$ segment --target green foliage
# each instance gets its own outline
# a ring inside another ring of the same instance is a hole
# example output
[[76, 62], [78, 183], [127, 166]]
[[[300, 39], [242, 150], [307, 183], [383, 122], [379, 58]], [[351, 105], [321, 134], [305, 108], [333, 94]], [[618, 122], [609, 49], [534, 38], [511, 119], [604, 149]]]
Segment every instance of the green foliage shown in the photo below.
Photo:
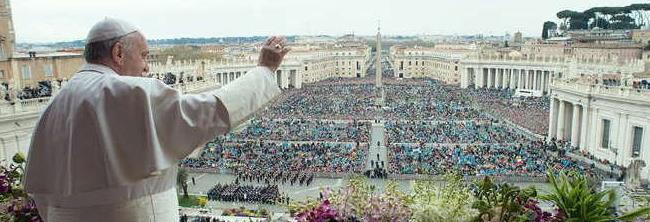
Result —
[[632, 5], [619, 7], [594, 7], [581, 12], [566, 10], [561, 11], [556, 14], [558, 18], [563, 20], [563, 28], [568, 26], [569, 30], [593, 28], [598, 27], [604, 29], [637, 29], [643, 26], [646, 22], [650, 22], [648, 13], [650, 10], [650, 4], [630, 4]]
[[536, 188], [530, 187], [521, 190], [519, 187], [506, 183], [502, 184], [495, 184], [490, 177], [485, 177], [482, 179], [474, 182], [475, 189], [474, 193], [476, 200], [473, 204], [473, 208], [477, 209], [480, 213], [476, 220], [499, 221], [528, 221], [529, 219], [524, 206], [528, 200], [537, 196]]
[[543, 39], [547, 39], [549, 37], [548, 35], [548, 31], [550, 30], [554, 30], [558, 28], [557, 24], [551, 21], [547, 21], [543, 23], [542, 37]]
[[557, 175], [553, 172], [549, 172], [548, 177], [553, 189], [551, 193], [541, 196], [540, 199], [551, 201], [566, 214], [567, 221], [611, 221], [620, 220], [629, 221], [641, 216], [648, 215], [650, 208], [641, 208], [626, 214], [620, 217], [616, 217], [613, 204], [616, 198], [615, 194], [612, 190], [608, 190], [597, 192], [590, 186], [588, 180], [584, 175], [574, 172], [559, 172]]
[[15, 154], [12, 159], [14, 163], [19, 164], [23, 164], [25, 162], [25, 158], [23, 153], [19, 152]]
[[192, 196], [179, 196], [178, 199], [179, 202], [179, 206], [184, 207], [192, 208], [193, 207], [203, 207], [201, 202], [201, 198], [205, 198], [205, 202], [203, 203], [207, 204], [207, 198], [205, 197], [190, 195]]
[[470, 221], [479, 214], [477, 210], [471, 208], [471, 205], [474, 200], [470, 190], [465, 184], [461, 175], [456, 173], [449, 173], [444, 176], [446, 183], [444, 187], [436, 186], [435, 182], [428, 180], [419, 180], [414, 182], [411, 207], [413, 211], [412, 220], [422, 222], [439, 222], [446, 221], [455, 222]]
[[187, 170], [185, 168], [179, 167], [177, 173], [177, 186], [181, 186], [181, 187], [183, 191], [183, 195], [184, 197], [188, 197], [188, 190], [187, 192], [188, 186], [187, 182], [189, 175], [189, 174]]
[[610, 23], [607, 19], [601, 18], [597, 18], [595, 21], [590, 24], [589, 28], [593, 29], [593, 28], [608, 29], [610, 28]]
[[6, 165], [0, 165], [0, 221], [32, 221], [37, 222], [42, 221], [39, 215], [34, 202], [25, 191], [22, 184], [25, 160], [23, 153], [18, 153], [12, 157], [13, 163]]
[[614, 219], [612, 209], [615, 198], [615, 193], [610, 190], [598, 192], [594, 192], [588, 185], [586, 177], [577, 173], [571, 172], [570, 173], [560, 172], [557, 176], [553, 173], [549, 171], [548, 178], [553, 188], [553, 192], [547, 195], [541, 196], [541, 199], [547, 200], [553, 202], [558, 207], [563, 210], [569, 220], [586, 221], [610, 221]]

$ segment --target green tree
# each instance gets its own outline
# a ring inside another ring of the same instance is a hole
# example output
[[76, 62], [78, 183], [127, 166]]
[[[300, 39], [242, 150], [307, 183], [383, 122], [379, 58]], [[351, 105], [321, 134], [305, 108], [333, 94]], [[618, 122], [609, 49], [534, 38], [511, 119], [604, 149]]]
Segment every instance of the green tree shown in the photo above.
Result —
[[188, 186], [187, 182], [189, 174], [187, 170], [185, 168], [179, 167], [177, 173], [177, 185], [181, 187], [183, 191], [183, 197], [185, 198], [189, 198], [188, 191], [187, 192]]
[[549, 38], [548, 33], [549, 30], [556, 30], [558, 27], [556, 23], [551, 21], [545, 21], [543, 25], [542, 35], [542, 39], [546, 39]]
[[620, 15], [616, 15], [611, 18], [611, 28], [614, 29], [635, 29], [639, 28], [636, 23], [636, 22], [633, 18], [628, 15], [624, 14], [618, 14]]
[[636, 20], [637, 26], [641, 27], [645, 25], [650, 25], [650, 4], [646, 3], [644, 4], [632, 4], [628, 6], [627, 6], [631, 13], [630, 13], [635, 19]]
[[597, 27], [601, 29], [609, 29], [610, 27], [610, 23], [607, 19], [599, 17], [600, 18], [596, 18], [596, 20], [589, 25], [589, 28], [592, 29]]
[[578, 13], [577, 12], [569, 10], [564, 10], [559, 12], [555, 15], [560, 19], [562, 19], [562, 26], [560, 27], [564, 27], [563, 31], [567, 31], [565, 29], [569, 27], [568, 22], [574, 14]]

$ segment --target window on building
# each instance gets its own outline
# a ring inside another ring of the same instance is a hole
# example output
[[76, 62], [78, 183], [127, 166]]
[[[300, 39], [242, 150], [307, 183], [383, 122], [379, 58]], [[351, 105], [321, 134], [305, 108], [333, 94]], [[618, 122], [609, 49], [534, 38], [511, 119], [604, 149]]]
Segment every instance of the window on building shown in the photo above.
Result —
[[44, 75], [47, 77], [52, 77], [53, 75], [53, 65], [51, 64], [45, 64], [44, 66], [43, 64]]
[[602, 122], [602, 136], [601, 147], [604, 148], [610, 148], [610, 124], [611, 124], [610, 120], [606, 119], [603, 119]]
[[641, 127], [634, 127], [633, 130], [633, 134], [632, 153], [632, 157], [639, 157], [640, 155], [641, 148], [643, 135], [643, 128]]
[[5, 74], [4, 70], [0, 70], [0, 79], [4, 79], [5, 78]]
[[30, 66], [26, 65], [23, 65], [21, 71], [22, 76], [24, 80], [31, 80], [32, 76], [31, 70]]

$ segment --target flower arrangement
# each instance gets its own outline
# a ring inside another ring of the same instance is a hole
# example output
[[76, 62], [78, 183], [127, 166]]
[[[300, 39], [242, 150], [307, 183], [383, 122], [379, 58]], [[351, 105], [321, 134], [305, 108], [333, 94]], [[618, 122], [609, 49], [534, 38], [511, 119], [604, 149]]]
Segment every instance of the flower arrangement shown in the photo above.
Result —
[[344, 187], [337, 192], [332, 192], [329, 188], [323, 191], [323, 200], [319, 202], [311, 200], [306, 202], [290, 205], [290, 211], [294, 213], [297, 221], [318, 221], [322, 222], [333, 221], [408, 221], [411, 215], [411, 211], [408, 206], [409, 196], [398, 190], [396, 181], [389, 181], [384, 193], [378, 194], [374, 194], [375, 188], [367, 183], [367, 179], [361, 176], [354, 176], [348, 181], [348, 185]]
[[23, 178], [25, 158], [23, 154], [17, 153], [12, 159], [13, 163], [7, 164], [0, 164], [0, 206], [2, 210], [0, 213], [0, 221], [36, 222], [40, 222], [43, 221], [39, 215], [34, 202], [23, 189], [21, 183]]
[[225, 216], [229, 216], [250, 217], [256, 217], [265, 218], [269, 216], [269, 212], [265, 209], [258, 210], [246, 209], [245, 207], [241, 207], [239, 208], [233, 208], [223, 211], [222, 215]]

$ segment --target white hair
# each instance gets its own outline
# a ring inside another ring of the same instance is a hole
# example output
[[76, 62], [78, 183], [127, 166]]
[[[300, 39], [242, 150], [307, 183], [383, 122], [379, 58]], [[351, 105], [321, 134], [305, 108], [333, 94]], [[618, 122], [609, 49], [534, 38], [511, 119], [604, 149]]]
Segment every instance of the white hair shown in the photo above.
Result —
[[115, 45], [119, 42], [123, 45], [123, 49], [128, 53], [133, 47], [135, 43], [136, 37], [140, 36], [139, 32], [134, 32], [124, 36], [97, 42], [89, 43], [85, 45], [84, 55], [86, 62], [91, 63], [98, 63], [105, 59], [108, 59], [112, 57], [112, 50]]

